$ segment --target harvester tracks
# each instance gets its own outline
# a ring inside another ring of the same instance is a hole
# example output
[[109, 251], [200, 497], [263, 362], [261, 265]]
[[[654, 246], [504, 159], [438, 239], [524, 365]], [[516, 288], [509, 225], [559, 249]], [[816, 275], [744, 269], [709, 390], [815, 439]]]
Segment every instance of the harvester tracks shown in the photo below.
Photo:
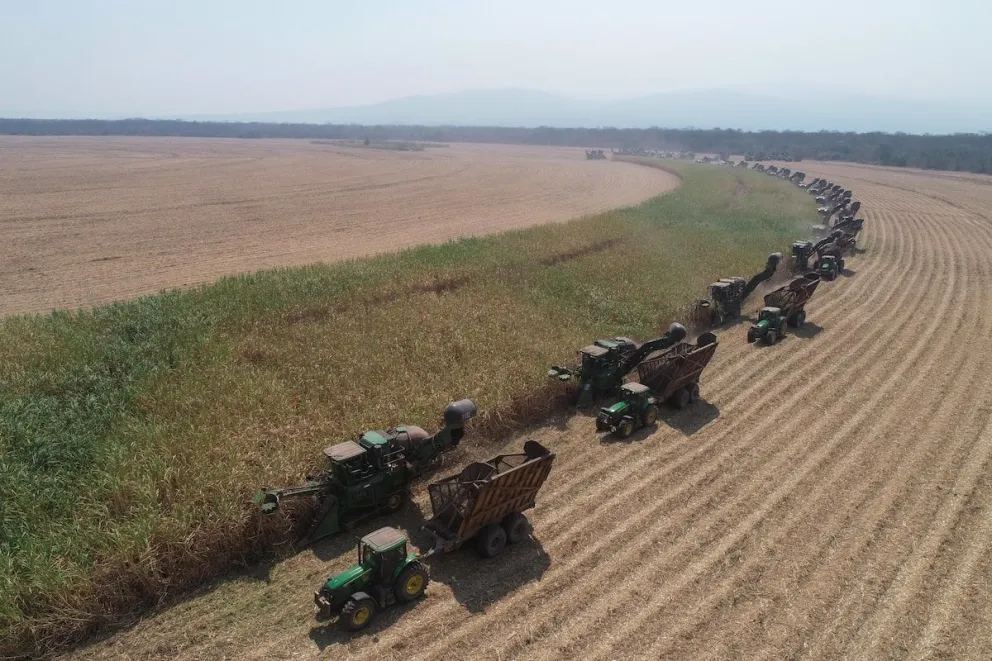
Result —
[[[934, 176], [918, 193], [915, 174], [825, 164], [821, 173], [854, 189], [868, 220], [858, 243], [867, 250], [848, 261], [855, 273], [821, 285], [808, 307], [811, 330], [772, 347], [748, 345], [741, 325], [723, 330], [716, 357], [703, 377], [703, 397], [720, 415], [694, 433], [684, 432], [704, 410], [668, 415], [657, 431], [629, 443], [597, 443], [590, 418], [573, 417], [564, 429], [545, 428], [530, 434], [559, 453], [557, 463], [532, 515], [534, 535], [551, 562], [538, 580], [526, 571], [534, 546], [513, 547], [503, 557], [480, 564], [443, 557], [479, 574], [458, 577], [474, 588], [484, 608], [467, 608], [466, 585], [435, 583], [429, 598], [376, 631], [377, 637], [326, 637], [334, 658], [427, 659], [892, 658], [992, 658], [992, 602], [987, 576], [992, 569], [992, 377], [992, 293], [987, 286], [992, 270], [992, 228], [978, 212], [982, 199], [992, 204], [992, 187]], [[286, 563], [276, 586], [248, 585], [230, 588], [223, 597], [245, 605], [267, 595], [269, 606], [234, 624], [207, 594], [78, 655], [190, 659], [224, 655], [241, 658], [310, 657], [318, 651], [310, 637], [305, 586], [333, 567], [299, 556]], [[185, 645], [158, 647], [142, 638], [178, 634], [194, 620], [200, 623]], [[486, 589], [498, 583], [511, 585], [501, 597], [486, 604]], [[953, 196], [970, 184], [963, 203]], [[338, 558], [332, 569], [342, 568], [351, 558]]]

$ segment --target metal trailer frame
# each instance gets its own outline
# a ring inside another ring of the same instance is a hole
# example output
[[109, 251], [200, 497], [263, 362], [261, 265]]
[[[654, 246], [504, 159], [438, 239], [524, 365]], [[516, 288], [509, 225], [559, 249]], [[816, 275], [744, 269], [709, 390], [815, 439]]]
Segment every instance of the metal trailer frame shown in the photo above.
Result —
[[714, 356], [718, 343], [716, 336], [712, 333], [704, 333], [697, 338], [696, 344], [681, 343], [646, 359], [638, 365], [639, 382], [652, 389], [660, 401], [666, 401], [682, 388], [698, 383], [700, 375]]
[[535, 440], [527, 440], [522, 453], [499, 455], [485, 462], [471, 463], [459, 473], [428, 485], [433, 517], [422, 527], [434, 535], [435, 543], [428, 555], [455, 550], [489, 525], [503, 523], [509, 515], [522, 512], [534, 507], [537, 494], [547, 478], [556, 455]]
[[771, 292], [764, 297], [764, 303], [766, 307], [776, 307], [780, 309], [783, 316], [787, 317], [803, 309], [815, 291], [821, 279], [817, 273], [811, 272], [794, 278], [784, 286]]

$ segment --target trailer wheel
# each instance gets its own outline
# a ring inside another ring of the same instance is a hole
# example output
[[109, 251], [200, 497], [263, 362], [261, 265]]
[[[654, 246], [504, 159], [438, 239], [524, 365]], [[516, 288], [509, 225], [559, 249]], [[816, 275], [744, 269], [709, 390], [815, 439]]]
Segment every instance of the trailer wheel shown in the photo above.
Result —
[[689, 391], [685, 386], [677, 390], [672, 396], [672, 403], [675, 408], [680, 410], [685, 408], [690, 402], [691, 396]]
[[643, 415], [642, 420], [644, 426], [649, 426], [654, 425], [657, 420], [658, 414], [657, 407], [653, 405], [649, 405], [645, 410]]
[[690, 403], [696, 403], [700, 398], [700, 388], [698, 382], [694, 382], [688, 386], [690, 398]]
[[359, 631], [369, 625], [376, 615], [377, 610], [377, 606], [375, 602], [372, 598], [367, 597], [359, 599], [350, 598], [341, 611], [340, 622], [343, 627], [347, 630], [353, 632]]
[[419, 598], [423, 595], [429, 582], [429, 576], [425, 568], [418, 562], [413, 562], [402, 572], [398, 578], [394, 588], [394, 592], [398, 600], [402, 602], [409, 602]]
[[800, 310], [796, 315], [795, 326], [796, 328], [800, 328], [804, 325], [806, 318], [806, 314], [804, 310]]
[[527, 539], [529, 532], [529, 523], [526, 517], [522, 513], [516, 512], [508, 515], [503, 519], [502, 526], [506, 532], [506, 540], [508, 544], [515, 544]]
[[838, 262], [838, 269], [839, 271], [843, 271], [845, 267], [845, 262], [842, 258]]
[[501, 525], [491, 524], [478, 533], [477, 540], [477, 548], [480, 554], [484, 557], [490, 558], [499, 555], [503, 550], [506, 544], [507, 538], [506, 532]]

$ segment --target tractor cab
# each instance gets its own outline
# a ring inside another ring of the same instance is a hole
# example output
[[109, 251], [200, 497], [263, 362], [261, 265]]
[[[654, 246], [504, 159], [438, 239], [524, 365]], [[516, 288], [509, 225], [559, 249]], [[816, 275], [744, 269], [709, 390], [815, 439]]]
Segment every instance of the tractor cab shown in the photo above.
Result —
[[764, 307], [760, 310], [758, 320], [759, 324], [764, 321], [773, 324], [777, 322], [781, 316], [781, 309], [777, 307], [772, 307]]
[[397, 569], [407, 558], [407, 538], [396, 529], [389, 527], [384, 527], [363, 537], [358, 546], [358, 564], [371, 572], [375, 583], [387, 585], [392, 583], [392, 579]]

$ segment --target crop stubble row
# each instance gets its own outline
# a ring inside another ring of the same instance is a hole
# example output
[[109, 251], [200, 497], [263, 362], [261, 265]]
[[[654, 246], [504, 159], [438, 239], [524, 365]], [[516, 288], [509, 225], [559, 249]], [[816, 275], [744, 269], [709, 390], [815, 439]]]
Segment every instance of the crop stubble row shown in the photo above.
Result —
[[[819, 164], [806, 169], [846, 183], [863, 199], [869, 220], [861, 243], [868, 251], [848, 263], [857, 273], [825, 285], [809, 305], [810, 332], [769, 348], [746, 345], [740, 327], [721, 333], [721, 348], [704, 377], [704, 396], [720, 416], [690, 436], [679, 431], [713, 409], [675, 415], [655, 433], [629, 444], [598, 444], [588, 418], [572, 418], [565, 429], [546, 428], [532, 434], [558, 452], [559, 460], [532, 516], [539, 550], [523, 545], [482, 566], [473, 558], [445, 558], [467, 574], [485, 608], [475, 608], [458, 585], [433, 584], [430, 597], [371, 636], [330, 640], [336, 657], [426, 660], [456, 658], [890, 658], [988, 658], [992, 653], [992, 600], [989, 593], [992, 428], [992, 359], [985, 348], [992, 327], [992, 295], [987, 290], [992, 227], [982, 222], [978, 201], [992, 198], [986, 187], [970, 189], [959, 207], [937, 200], [944, 180], [917, 182], [919, 175]], [[313, 655], [306, 589], [332, 568], [305, 554], [282, 564], [271, 585], [233, 584], [155, 617], [81, 656], [286, 658]], [[536, 581], [526, 570], [543, 548], [551, 564]], [[486, 602], [486, 582], [506, 594]], [[135, 644], [142, 636], [168, 645]], [[267, 598], [264, 611], [248, 604]]]

